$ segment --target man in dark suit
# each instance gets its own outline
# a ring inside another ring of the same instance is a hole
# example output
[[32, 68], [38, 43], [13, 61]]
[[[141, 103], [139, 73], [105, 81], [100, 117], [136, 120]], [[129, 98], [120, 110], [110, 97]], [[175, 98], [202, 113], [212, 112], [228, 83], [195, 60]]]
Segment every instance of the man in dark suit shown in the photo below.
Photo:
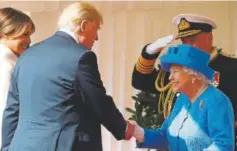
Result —
[[95, 53], [90, 50], [95, 40], [98, 40], [97, 32], [103, 22], [103, 18], [95, 7], [87, 3], [74, 3], [65, 8], [58, 22], [59, 30], [52, 36], [28, 49], [20, 58], [16, 65], [13, 75], [7, 101], [7, 105], [4, 112], [3, 121], [3, 132], [2, 151], [102, 151], [101, 134], [101, 129], [100, 125], [103, 124], [113, 135], [117, 140], [126, 139], [130, 139], [135, 128], [125, 120], [114, 104], [112, 97], [108, 96], [101, 80]]

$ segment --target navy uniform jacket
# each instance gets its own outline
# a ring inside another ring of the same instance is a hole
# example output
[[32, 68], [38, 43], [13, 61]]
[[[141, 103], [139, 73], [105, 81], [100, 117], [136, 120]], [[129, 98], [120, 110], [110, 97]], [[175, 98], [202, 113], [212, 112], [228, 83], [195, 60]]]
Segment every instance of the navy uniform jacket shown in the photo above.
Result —
[[[221, 54], [219, 54], [215, 59], [210, 62], [210, 67], [218, 73], [219, 73], [219, 83], [218, 88], [227, 95], [230, 99], [232, 103], [234, 110], [235, 114], [235, 118], [237, 118], [237, 93], [234, 87], [237, 86], [237, 59], [235, 58], [228, 57]], [[157, 77], [158, 73], [158, 69], [154, 69], [154, 63], [158, 56], [158, 54], [154, 55], [150, 55], [144, 50], [146, 50], [146, 46], [142, 49], [142, 53], [138, 61], [135, 66], [132, 76], [132, 84], [134, 88], [144, 91], [154, 93], [160, 93], [156, 90], [155, 85], [155, 81]], [[165, 84], [167, 84], [169, 80], [168, 79], [169, 74], [166, 74], [165, 80]], [[145, 72], [140, 72], [143, 71]]]
[[13, 74], [6, 107], [4, 112], [3, 121], [3, 132], [2, 151], [102, 151], [101, 134], [101, 129], [100, 124], [103, 124], [114, 136], [118, 140], [124, 139], [125, 136], [126, 122], [114, 103], [112, 98], [107, 95], [102, 83], [98, 69], [96, 55], [91, 51], [79, 44], [64, 32], [58, 31], [55, 35], [28, 49], [20, 58], [17, 63]]

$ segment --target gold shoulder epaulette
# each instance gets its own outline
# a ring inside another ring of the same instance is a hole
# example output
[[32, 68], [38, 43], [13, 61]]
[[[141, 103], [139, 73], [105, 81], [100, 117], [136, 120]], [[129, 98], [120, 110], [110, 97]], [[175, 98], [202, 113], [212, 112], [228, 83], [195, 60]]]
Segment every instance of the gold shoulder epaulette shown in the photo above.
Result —
[[216, 59], [217, 56], [221, 53], [222, 49], [215, 46], [213, 46], [211, 50], [211, 56], [210, 61], [214, 61], [212, 60]]
[[232, 53], [228, 53], [223, 51], [222, 48], [216, 47], [218, 46], [213, 46], [211, 52], [211, 58], [213, 59], [217, 57], [218, 55], [222, 55], [230, 58], [236, 58], [237, 60], [237, 55]]
[[237, 55], [232, 53], [229, 53], [222, 51], [221, 50], [220, 54], [227, 57], [232, 58], [233, 58], [237, 59]]

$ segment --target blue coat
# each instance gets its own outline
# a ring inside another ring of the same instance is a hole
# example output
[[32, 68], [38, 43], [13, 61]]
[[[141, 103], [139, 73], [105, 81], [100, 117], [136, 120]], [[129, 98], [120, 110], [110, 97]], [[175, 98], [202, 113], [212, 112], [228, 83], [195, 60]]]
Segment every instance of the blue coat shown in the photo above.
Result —
[[59, 30], [55, 35], [28, 49], [19, 59], [13, 72], [11, 84], [9, 91], [7, 102], [3, 117], [3, 132], [2, 151], [102, 151], [101, 134], [101, 129], [100, 125], [103, 124], [114, 136], [118, 140], [124, 139], [124, 135], [126, 127], [126, 122], [114, 103], [112, 98], [107, 95], [102, 83], [98, 69], [96, 54], [79, 44], [67, 34]]
[[162, 127], [154, 130], [150, 130], [146, 129], [145, 131], [144, 144], [138, 144], [138, 147], [143, 148], [151, 148], [158, 149], [165, 148], [169, 147], [170, 151], [234, 151], [234, 115], [232, 105], [230, 101], [226, 95], [216, 88], [210, 85], [196, 100], [196, 101], [191, 104], [187, 96], [182, 93], [177, 99], [173, 109], [169, 117], [163, 123]]

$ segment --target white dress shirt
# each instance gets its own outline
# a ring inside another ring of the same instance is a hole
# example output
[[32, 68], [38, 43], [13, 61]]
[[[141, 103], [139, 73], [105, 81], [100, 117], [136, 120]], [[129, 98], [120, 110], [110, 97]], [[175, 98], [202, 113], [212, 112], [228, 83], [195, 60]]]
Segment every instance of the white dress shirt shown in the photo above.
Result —
[[[8, 92], [9, 87], [11, 78], [11, 74], [13, 70], [15, 65], [18, 58], [9, 48], [0, 43], [0, 124], [2, 128], [2, 120], [3, 113], [6, 103]], [[0, 129], [0, 145], [1, 147], [2, 138], [1, 140], [2, 134], [2, 129], [1, 127]]]
[[79, 42], [79, 41], [72, 31], [67, 28], [60, 28], [62, 29], [58, 30], [66, 33], [72, 37], [78, 44]]

